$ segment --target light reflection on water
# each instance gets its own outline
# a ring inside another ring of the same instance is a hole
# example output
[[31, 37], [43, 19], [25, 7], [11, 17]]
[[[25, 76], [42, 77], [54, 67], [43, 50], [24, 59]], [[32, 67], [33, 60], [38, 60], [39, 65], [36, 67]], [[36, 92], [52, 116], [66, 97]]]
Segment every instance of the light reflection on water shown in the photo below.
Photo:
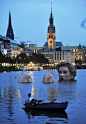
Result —
[[[51, 123], [53, 124], [62, 123], [66, 123], [73, 124], [71, 123], [81, 124], [79, 123], [85, 124], [86, 122], [86, 70], [84, 69], [80, 70], [77, 70], [76, 82], [58, 82], [58, 75], [57, 71], [31, 71], [23, 72], [25, 71], [14, 72], [0, 73], [0, 123], [10, 124], [15, 123], [17, 124], [22, 123], [26, 124], [28, 123], [32, 123], [43, 124]], [[23, 109], [22, 109], [24, 106], [24, 102], [27, 98], [28, 91], [29, 92], [31, 92], [33, 98], [38, 99], [42, 99], [51, 101], [52, 100], [56, 99], [59, 101], [67, 101], [69, 102], [68, 107], [65, 112], [61, 113], [57, 112], [53, 112], [37, 111], [26, 111]], [[33, 80], [33, 83], [18, 83], [18, 80], [20, 76], [22, 73], [28, 73], [32, 76]], [[50, 84], [46, 84], [42, 83], [42, 80], [45, 73], [52, 73], [55, 79], [55, 83]]]

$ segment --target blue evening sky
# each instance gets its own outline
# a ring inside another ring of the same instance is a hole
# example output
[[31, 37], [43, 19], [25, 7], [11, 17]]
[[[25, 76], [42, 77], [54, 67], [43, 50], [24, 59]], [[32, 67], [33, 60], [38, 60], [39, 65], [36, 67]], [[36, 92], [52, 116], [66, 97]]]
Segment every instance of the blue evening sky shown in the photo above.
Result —
[[44, 0], [0, 0], [0, 35], [5, 36], [6, 36], [7, 26], [8, 28], [9, 11], [10, 9], [11, 15], [12, 25], [14, 33], [15, 39], [15, 40], [22, 41], [31, 41], [31, 43], [36, 43], [38, 47], [39, 46], [43, 46], [47, 40], [47, 30], [49, 23], [49, 19], [51, 11], [51, 1], [52, 3], [52, 11], [54, 20], [54, 24], [56, 28], [56, 41], [61, 41], [65, 47], [67, 45], [72, 46], [76, 45], [75, 46], [79, 45], [79, 43], [86, 45], [86, 4], [86, 0]]

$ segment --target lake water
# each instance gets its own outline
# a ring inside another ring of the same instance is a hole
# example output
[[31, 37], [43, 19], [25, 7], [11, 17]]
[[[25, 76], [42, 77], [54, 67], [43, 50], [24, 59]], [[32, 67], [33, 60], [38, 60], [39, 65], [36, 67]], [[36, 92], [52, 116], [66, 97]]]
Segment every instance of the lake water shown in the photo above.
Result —
[[[78, 69], [77, 72], [77, 76], [75, 77], [76, 81], [72, 82], [58, 82], [58, 72], [55, 70], [49, 71], [45, 70], [41, 71], [18, 71], [14, 72], [0, 73], [0, 124], [44, 124], [62, 124], [66, 123], [71, 124], [86, 124], [86, 70], [84, 69]], [[25, 100], [27, 99], [28, 92], [31, 92], [33, 98], [38, 99], [40, 99], [52, 101], [53, 99], [57, 99], [57, 101], [68, 101], [68, 105], [67, 109], [63, 112], [58, 112], [38, 111], [26, 111], [23, 109]], [[32, 76], [33, 80], [33, 82], [31, 83], [18, 83], [18, 80], [22, 73], [28, 73]], [[52, 73], [55, 79], [55, 83], [50, 84], [46, 84], [42, 83], [42, 80], [45, 73]]]

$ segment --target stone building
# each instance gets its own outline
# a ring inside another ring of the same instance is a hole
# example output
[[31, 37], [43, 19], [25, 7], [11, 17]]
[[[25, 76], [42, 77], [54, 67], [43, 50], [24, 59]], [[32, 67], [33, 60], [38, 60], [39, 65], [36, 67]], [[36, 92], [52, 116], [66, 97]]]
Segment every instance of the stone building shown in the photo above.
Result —
[[38, 50], [38, 53], [40, 53], [44, 55], [46, 59], [47, 58], [48, 59], [50, 63], [59, 63], [63, 61], [68, 61], [66, 62], [74, 63], [74, 53], [69, 49], [62, 49], [60, 46], [59, 48], [53, 49], [44, 49]]

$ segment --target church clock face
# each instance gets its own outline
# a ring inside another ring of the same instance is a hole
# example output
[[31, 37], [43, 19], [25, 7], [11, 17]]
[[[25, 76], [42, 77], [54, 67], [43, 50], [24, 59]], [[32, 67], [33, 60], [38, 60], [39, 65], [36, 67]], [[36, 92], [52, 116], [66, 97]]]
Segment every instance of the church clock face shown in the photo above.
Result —
[[52, 41], [50, 41], [50, 44], [52, 44]]

